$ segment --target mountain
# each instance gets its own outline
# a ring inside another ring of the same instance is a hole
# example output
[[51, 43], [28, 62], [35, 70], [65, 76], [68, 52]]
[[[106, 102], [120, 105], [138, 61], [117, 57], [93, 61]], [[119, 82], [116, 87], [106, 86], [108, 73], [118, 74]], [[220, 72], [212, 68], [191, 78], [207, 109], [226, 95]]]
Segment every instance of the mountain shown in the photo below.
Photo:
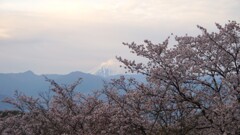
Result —
[[1, 93], [7, 96], [9, 96], [13, 95], [14, 91], [17, 90], [21, 91], [32, 96], [35, 95], [36, 95], [42, 90], [46, 90], [47, 87], [48, 89], [48, 84], [45, 80], [43, 76], [40, 76], [35, 74], [31, 71], [26, 71], [28, 72], [18, 73], [0, 74], [0, 89]]
[[57, 83], [62, 84], [69, 84], [73, 83], [79, 79], [79, 78], [83, 79], [81, 81], [81, 84], [76, 87], [77, 90], [79, 90], [84, 93], [88, 93], [94, 90], [98, 90], [102, 88], [103, 88], [103, 78], [98, 76], [87, 73], [82, 73], [84, 72], [75, 71], [77, 72], [72, 72], [66, 75], [45, 75], [50, 79], [52, 79], [56, 81]]
[[114, 75], [114, 71], [108, 68], [102, 67], [97, 71], [96, 71], [95, 75], [102, 76], [103, 77], [107, 77], [113, 75]]
[[98, 76], [104, 77], [104, 78], [116, 75], [125, 74], [125, 72], [123, 68], [120, 68], [120, 62], [119, 62], [115, 59], [111, 59], [107, 61], [100, 64], [97, 68], [92, 71], [92, 73]]
[[77, 89], [81, 89], [84, 93], [91, 91], [91, 90], [101, 88], [103, 80], [101, 77], [85, 73], [79, 72], [74, 72], [64, 75], [51, 74], [41, 75], [37, 75], [35, 74], [31, 71], [26, 71], [28, 72], [18, 73], [0, 74], [0, 91], [5, 95], [9, 96], [13, 95], [15, 90], [17, 90], [31, 96], [35, 96], [39, 94], [39, 92], [49, 90], [50, 84], [50, 83], [46, 81], [45, 76], [46, 78], [55, 80], [56, 82], [60, 84], [65, 85], [73, 83], [80, 78], [82, 78], [82, 82], [77, 88]]
[[[40, 93], [47, 91], [51, 88], [50, 83], [46, 81], [46, 77], [53, 80], [59, 84], [62, 85], [66, 85], [71, 84], [78, 80], [78, 79], [82, 77], [81, 84], [76, 87], [76, 90], [81, 92], [87, 94], [95, 90], [99, 90], [103, 89], [104, 81], [109, 81], [114, 78], [118, 78], [121, 76], [119, 75], [112, 75], [108, 72], [107, 76], [102, 76], [86, 73], [80, 72], [78, 71], [63, 75], [56, 74], [52, 74], [38, 75], [34, 73], [31, 71], [25, 71], [27, 72], [19, 73], [0, 73], [0, 101], [7, 97], [11, 97], [14, 95], [14, 91], [16, 90], [25, 94], [29, 96], [37, 97]], [[136, 80], [143, 80], [144, 77], [140, 75], [126, 75], [127, 78], [134, 77], [138, 79]], [[0, 110], [5, 109], [3, 108], [8, 109], [12, 107], [6, 104], [0, 103]]]

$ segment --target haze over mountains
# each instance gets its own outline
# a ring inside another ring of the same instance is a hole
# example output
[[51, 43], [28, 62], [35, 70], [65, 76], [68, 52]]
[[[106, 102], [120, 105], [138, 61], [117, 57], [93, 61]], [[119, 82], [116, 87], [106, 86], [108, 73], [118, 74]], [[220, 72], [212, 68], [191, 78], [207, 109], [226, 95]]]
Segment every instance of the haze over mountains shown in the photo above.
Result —
[[29, 95], [34, 96], [38, 94], [39, 92], [48, 90], [50, 85], [46, 80], [44, 76], [48, 77], [47, 78], [55, 80], [57, 83], [62, 84], [68, 84], [73, 83], [80, 78], [82, 78], [83, 79], [81, 84], [77, 88], [82, 90], [83, 92], [87, 92], [88, 90], [93, 89], [101, 88], [103, 78], [90, 74], [79, 72], [74, 72], [64, 75], [53, 74], [41, 75], [37, 75], [35, 74], [31, 71], [25, 71], [27, 72], [19, 73], [0, 74], [0, 84], [1, 94], [3, 94], [9, 96], [13, 94], [15, 90], [17, 90], [25, 93]]
[[[76, 90], [80, 91], [86, 94], [91, 92], [95, 90], [99, 90], [103, 89], [104, 81], [109, 81], [113, 78], [117, 78], [121, 75], [113, 74], [100, 74], [100, 71], [105, 70], [112, 70], [105, 68], [100, 69], [100, 70], [97, 75], [93, 74], [85, 73], [79, 71], [73, 72], [70, 73], [65, 75], [55, 74], [37, 75], [31, 71], [27, 71], [22, 73], [0, 73], [0, 100], [2, 100], [6, 97], [11, 97], [14, 95], [14, 91], [24, 92], [23, 93], [29, 96], [33, 96], [35, 97], [39, 95], [39, 93], [47, 91], [50, 89], [50, 83], [46, 81], [46, 78], [55, 80], [58, 84], [65, 85], [67, 85], [73, 83], [79, 79], [80, 78], [82, 78], [81, 84], [76, 87]], [[144, 77], [140, 75], [135, 75], [131, 74], [133, 75], [125, 75], [128, 77], [133, 77], [139, 80], [143, 80]], [[11, 108], [7, 105], [2, 103], [0, 103], [0, 110], [2, 109], [6, 109]]]

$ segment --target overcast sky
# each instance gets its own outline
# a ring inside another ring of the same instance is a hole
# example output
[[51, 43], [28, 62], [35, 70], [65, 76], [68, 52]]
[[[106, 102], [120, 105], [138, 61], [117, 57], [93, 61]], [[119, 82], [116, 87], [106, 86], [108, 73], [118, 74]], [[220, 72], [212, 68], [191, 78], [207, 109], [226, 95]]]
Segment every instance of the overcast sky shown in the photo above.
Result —
[[58, 73], [63, 74], [75, 71], [92, 72], [95, 68], [116, 56], [132, 57], [129, 53], [127, 47], [123, 46], [121, 42], [130, 42], [134, 41], [140, 43], [147, 38], [155, 43], [161, 42], [172, 33], [179, 35], [186, 35], [184, 34], [194, 35], [202, 33], [195, 27], [198, 24], [210, 30], [215, 30], [214, 23], [226, 24], [230, 20], [235, 20], [240, 22], [240, 0], [0, 0], [0, 73], [17, 72], [23, 72], [29, 69], [38, 74], [47, 73]]

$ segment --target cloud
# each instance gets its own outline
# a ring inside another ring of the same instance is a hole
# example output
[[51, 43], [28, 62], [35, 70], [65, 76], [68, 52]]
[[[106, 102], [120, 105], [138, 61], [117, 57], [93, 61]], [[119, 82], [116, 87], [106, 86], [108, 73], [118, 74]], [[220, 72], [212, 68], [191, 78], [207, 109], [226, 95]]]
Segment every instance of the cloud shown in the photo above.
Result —
[[[101, 63], [116, 56], [125, 56], [128, 58], [133, 58], [128, 49], [121, 44], [123, 42], [130, 42], [134, 41], [141, 44], [144, 39], [152, 40], [155, 43], [160, 42], [172, 33], [182, 35], [189, 33], [190, 35], [199, 33], [195, 26], [199, 24], [213, 31], [215, 22], [223, 24], [230, 20], [234, 20], [239, 21], [240, 0], [220, 0], [217, 2], [206, 0], [199, 1], [189, 0], [157, 0], [151, 0], [147, 1], [141, 0], [70, 0], [33, 0], [9, 0], [7, 1], [0, 1], [0, 53], [1, 55], [0, 62], [4, 63], [0, 68], [0, 72], [7, 72], [12, 66], [12, 70], [21, 71], [25, 68], [40, 73], [62, 73], [66, 73], [74, 70], [78, 70], [87, 72], [97, 66]], [[20, 66], [19, 63], [24, 63], [25, 66]]]
[[2, 39], [6, 39], [11, 37], [10, 36], [6, 30], [4, 29], [0, 29], [0, 40]]

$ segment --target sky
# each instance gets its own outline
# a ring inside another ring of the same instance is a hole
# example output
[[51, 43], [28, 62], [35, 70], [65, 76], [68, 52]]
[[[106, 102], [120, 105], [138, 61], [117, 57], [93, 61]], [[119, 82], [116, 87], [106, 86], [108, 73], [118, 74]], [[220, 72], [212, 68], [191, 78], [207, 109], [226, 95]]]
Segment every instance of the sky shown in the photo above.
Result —
[[80, 71], [90, 73], [94, 71], [100, 65], [114, 62], [107, 62], [112, 60], [117, 56], [121, 56], [130, 59], [136, 59], [129, 51], [127, 47], [122, 45], [122, 42], [135, 42], [140, 44], [146, 39], [150, 40], [154, 43], [162, 42], [165, 39], [172, 33], [179, 36], [187, 34], [192, 35], [201, 34], [201, 31], [197, 29], [196, 25], [200, 25], [212, 31], [216, 30], [215, 26], [215, 22], [219, 23], [223, 25], [230, 20], [234, 20], [240, 23], [240, 0], [55, 0], [54, 0], [0, 0], [0, 73], [21, 72], [31, 70], [38, 74], [56, 73], [61, 74], [65, 74], [74, 71]]

